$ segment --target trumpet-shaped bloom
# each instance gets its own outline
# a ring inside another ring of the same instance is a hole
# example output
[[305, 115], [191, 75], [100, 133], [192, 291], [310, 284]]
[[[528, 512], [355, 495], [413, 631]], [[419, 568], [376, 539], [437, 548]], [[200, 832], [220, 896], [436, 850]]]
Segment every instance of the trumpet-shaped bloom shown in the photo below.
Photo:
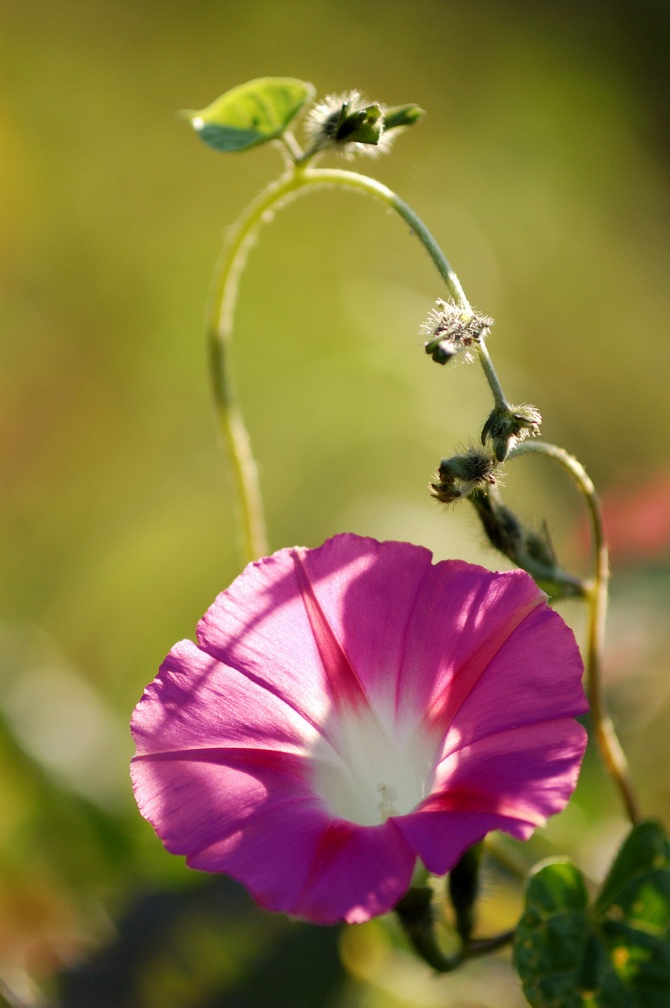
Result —
[[564, 807], [574, 789], [586, 739], [575, 717], [587, 709], [581, 685], [582, 662], [572, 633], [525, 572], [495, 573], [457, 560], [431, 564], [431, 554], [422, 547], [343, 534], [316, 549], [288, 548], [250, 565], [214, 603], [198, 626], [197, 645], [185, 640], [174, 647], [135, 710], [131, 725], [137, 748], [131, 772], [138, 804], [170, 852], [185, 855], [191, 868], [226, 873], [244, 883], [261, 906], [319, 923], [360, 922], [390, 909], [406, 893], [418, 858], [434, 874], [448, 873], [468, 847], [496, 828], [522, 839]]

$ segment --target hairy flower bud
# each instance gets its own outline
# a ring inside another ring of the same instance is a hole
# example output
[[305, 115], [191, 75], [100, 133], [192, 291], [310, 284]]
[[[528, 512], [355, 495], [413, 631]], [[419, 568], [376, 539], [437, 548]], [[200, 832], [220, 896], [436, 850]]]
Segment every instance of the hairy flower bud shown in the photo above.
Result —
[[542, 418], [540, 413], [534, 406], [523, 404], [522, 405], [504, 407], [496, 406], [488, 418], [482, 430], [481, 437], [481, 443], [485, 445], [487, 440], [491, 441], [495, 458], [500, 462], [504, 461], [509, 452], [513, 448], [527, 437], [538, 435]]
[[455, 356], [462, 353], [465, 360], [473, 360], [468, 350], [484, 338], [493, 324], [493, 319], [459, 307], [437, 298], [436, 308], [430, 310], [426, 319], [421, 325], [420, 333], [428, 338], [424, 344], [425, 351], [437, 363], [446, 364]]
[[355, 90], [345, 94], [328, 96], [311, 110], [305, 120], [305, 128], [311, 142], [310, 154], [333, 147], [348, 157], [361, 153], [372, 155], [389, 150], [393, 136], [419, 120], [423, 114], [423, 110], [412, 104], [387, 109], [379, 103], [367, 103], [360, 93]]
[[436, 482], [431, 483], [432, 495], [442, 503], [451, 503], [469, 495], [478, 489], [495, 485], [497, 481], [496, 464], [495, 459], [486, 451], [474, 446], [468, 449], [466, 453], [442, 460], [436, 475]]
[[555, 599], [572, 596], [583, 597], [587, 589], [585, 581], [561, 570], [557, 559], [546, 523], [537, 531], [524, 525], [501, 500], [495, 488], [477, 488], [468, 498], [474, 507], [490, 545], [532, 576], [541, 588]]
[[523, 566], [519, 561], [525, 546], [526, 531], [521, 523], [510, 509], [505, 506], [496, 496], [483, 492], [477, 492], [471, 496], [470, 500], [476, 510], [484, 531], [492, 547], [502, 553], [518, 565]]

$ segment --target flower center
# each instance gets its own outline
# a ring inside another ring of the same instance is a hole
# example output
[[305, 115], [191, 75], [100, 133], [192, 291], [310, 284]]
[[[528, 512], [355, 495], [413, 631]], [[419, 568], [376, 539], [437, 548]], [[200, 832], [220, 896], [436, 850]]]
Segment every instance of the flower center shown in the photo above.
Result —
[[403, 741], [393, 726], [385, 726], [368, 710], [359, 711], [348, 710], [339, 714], [329, 733], [333, 747], [320, 740], [313, 753], [314, 765], [313, 783], [317, 793], [332, 812], [349, 821], [362, 825], [380, 825], [390, 816], [405, 815], [412, 811], [430, 791], [430, 779], [435, 751], [434, 740], [429, 737], [418, 738], [415, 734]]

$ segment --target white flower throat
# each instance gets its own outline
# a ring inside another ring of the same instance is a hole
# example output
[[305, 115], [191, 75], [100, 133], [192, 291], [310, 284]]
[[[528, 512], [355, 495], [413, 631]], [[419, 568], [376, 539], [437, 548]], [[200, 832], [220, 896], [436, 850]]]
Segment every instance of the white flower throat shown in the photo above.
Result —
[[339, 712], [328, 727], [333, 746], [320, 739], [314, 751], [314, 786], [317, 793], [332, 812], [349, 821], [368, 826], [382, 824], [388, 817], [408, 814], [430, 793], [431, 773], [435, 756], [435, 740], [415, 733], [403, 741], [393, 726], [384, 726], [370, 710]]

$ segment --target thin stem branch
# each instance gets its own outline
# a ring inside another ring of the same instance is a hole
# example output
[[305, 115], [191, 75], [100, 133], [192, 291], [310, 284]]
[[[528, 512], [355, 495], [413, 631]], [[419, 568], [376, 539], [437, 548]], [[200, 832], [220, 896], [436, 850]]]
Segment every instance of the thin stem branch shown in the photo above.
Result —
[[638, 821], [639, 814], [626, 759], [607, 711], [602, 684], [602, 662], [604, 646], [609, 576], [609, 561], [608, 548], [604, 532], [600, 502], [592, 481], [579, 461], [560, 447], [541, 441], [528, 441], [510, 451], [508, 459], [531, 453], [541, 454], [558, 463], [571, 476], [586, 500], [591, 521], [594, 558], [594, 576], [586, 596], [589, 609], [589, 620], [586, 652], [587, 692], [596, 739], [605, 765], [619, 791], [628, 817], [633, 825]]
[[510, 406], [505, 396], [485, 343], [483, 339], [477, 344], [477, 350], [478, 358], [484, 372], [494, 399], [495, 406], [505, 410], [509, 410]]
[[[240, 512], [244, 558], [248, 561], [267, 553], [267, 541], [257, 469], [251, 450], [249, 437], [238, 406], [229, 359], [229, 350], [240, 278], [250, 248], [262, 223], [271, 218], [274, 212], [301, 191], [331, 185], [366, 192], [397, 212], [419, 239], [436, 267], [454, 301], [466, 310], [471, 309], [458, 278], [430, 232], [413, 210], [390, 189], [374, 179], [346, 170], [309, 168], [297, 163], [286, 174], [266, 188], [250, 205], [229, 233], [216, 269], [207, 318], [211, 381], [221, 433], [229, 454]], [[494, 375], [490, 361], [487, 375], [491, 384], [490, 372]], [[494, 397], [499, 386], [495, 378]]]
[[239, 508], [243, 556], [247, 562], [267, 553], [267, 540], [257, 468], [251, 449], [249, 437], [238, 404], [229, 359], [229, 351], [240, 277], [249, 249], [264, 218], [273, 206], [288, 196], [295, 186], [293, 171], [268, 187], [248, 208], [229, 233], [216, 269], [207, 315], [207, 334], [209, 349], [211, 383], [220, 429], [230, 460]]

